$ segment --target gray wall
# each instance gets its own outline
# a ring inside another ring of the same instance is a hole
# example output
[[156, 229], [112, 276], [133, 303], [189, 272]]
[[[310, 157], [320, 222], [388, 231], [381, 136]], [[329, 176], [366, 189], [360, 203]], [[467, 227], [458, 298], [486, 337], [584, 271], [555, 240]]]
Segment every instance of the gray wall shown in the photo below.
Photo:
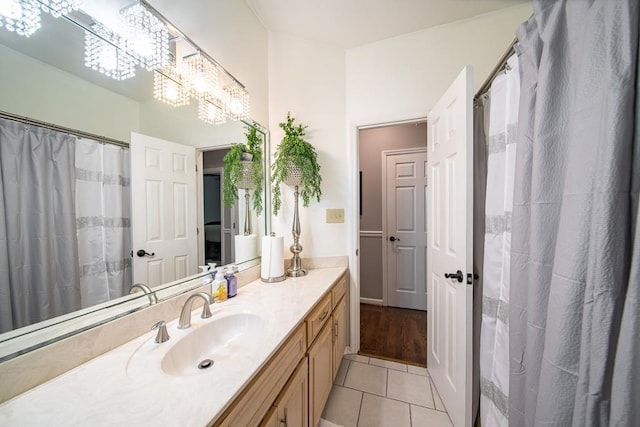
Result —
[[359, 130], [359, 163], [362, 174], [362, 196], [363, 204], [360, 219], [360, 275], [361, 297], [375, 299], [383, 299], [382, 254], [385, 243], [380, 234], [383, 228], [382, 219], [382, 151], [410, 148], [426, 147], [427, 137], [427, 129], [426, 122], [396, 125]]

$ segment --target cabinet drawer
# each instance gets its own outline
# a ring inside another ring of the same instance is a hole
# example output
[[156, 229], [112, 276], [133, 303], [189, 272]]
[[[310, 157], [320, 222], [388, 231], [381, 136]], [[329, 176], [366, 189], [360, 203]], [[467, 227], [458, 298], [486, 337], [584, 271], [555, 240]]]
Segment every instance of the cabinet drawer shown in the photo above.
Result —
[[335, 309], [338, 304], [345, 294], [347, 287], [347, 277], [345, 273], [339, 280], [337, 284], [333, 287], [331, 292], [332, 298], [332, 308]]
[[329, 319], [332, 311], [331, 300], [331, 295], [327, 294], [316, 306], [311, 313], [306, 319], [307, 333], [307, 347], [309, 347], [322, 328], [322, 327]]
[[214, 423], [215, 426], [243, 426], [258, 425], [275, 401], [278, 394], [282, 389], [306, 353], [305, 330], [302, 324], [293, 334], [250, 384], [234, 402], [233, 406], [222, 416], [220, 421]]

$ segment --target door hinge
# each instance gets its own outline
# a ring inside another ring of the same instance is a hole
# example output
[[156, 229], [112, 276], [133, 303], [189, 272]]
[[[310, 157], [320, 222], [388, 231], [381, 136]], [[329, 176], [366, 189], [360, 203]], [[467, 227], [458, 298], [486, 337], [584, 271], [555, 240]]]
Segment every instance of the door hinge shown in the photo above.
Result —
[[472, 285], [474, 281], [474, 280], [478, 280], [479, 277], [478, 274], [473, 273], [468, 273], [467, 275], [467, 279], [466, 283], [469, 285]]

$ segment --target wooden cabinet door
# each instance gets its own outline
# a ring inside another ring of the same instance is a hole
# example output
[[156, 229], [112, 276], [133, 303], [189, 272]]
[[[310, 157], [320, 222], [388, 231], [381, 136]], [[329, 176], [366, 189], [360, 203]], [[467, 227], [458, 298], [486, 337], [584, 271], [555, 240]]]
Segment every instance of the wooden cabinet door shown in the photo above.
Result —
[[276, 406], [272, 406], [272, 407], [267, 414], [263, 420], [260, 424], [260, 427], [280, 427], [278, 421], [277, 407]]
[[333, 379], [336, 376], [348, 341], [348, 307], [346, 303], [346, 298], [343, 298], [338, 304], [333, 314], [333, 335], [334, 333], [333, 342]]
[[309, 426], [313, 427], [317, 426], [326, 402], [331, 390], [333, 379], [333, 373], [332, 368], [333, 360], [332, 331], [331, 322], [327, 322], [321, 331], [316, 340], [310, 348], [308, 353], [309, 365]]
[[282, 427], [308, 427], [308, 368], [307, 361], [305, 358], [300, 364], [292, 378], [280, 397], [277, 403], [277, 413], [278, 425]]

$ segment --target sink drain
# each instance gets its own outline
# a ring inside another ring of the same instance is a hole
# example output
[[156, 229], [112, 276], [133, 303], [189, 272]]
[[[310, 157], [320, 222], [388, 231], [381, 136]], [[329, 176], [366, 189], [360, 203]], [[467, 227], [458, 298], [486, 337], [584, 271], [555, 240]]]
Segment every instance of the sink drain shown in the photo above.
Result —
[[214, 365], [214, 361], [210, 359], [203, 359], [198, 365], [198, 369], [207, 369], [213, 366]]

